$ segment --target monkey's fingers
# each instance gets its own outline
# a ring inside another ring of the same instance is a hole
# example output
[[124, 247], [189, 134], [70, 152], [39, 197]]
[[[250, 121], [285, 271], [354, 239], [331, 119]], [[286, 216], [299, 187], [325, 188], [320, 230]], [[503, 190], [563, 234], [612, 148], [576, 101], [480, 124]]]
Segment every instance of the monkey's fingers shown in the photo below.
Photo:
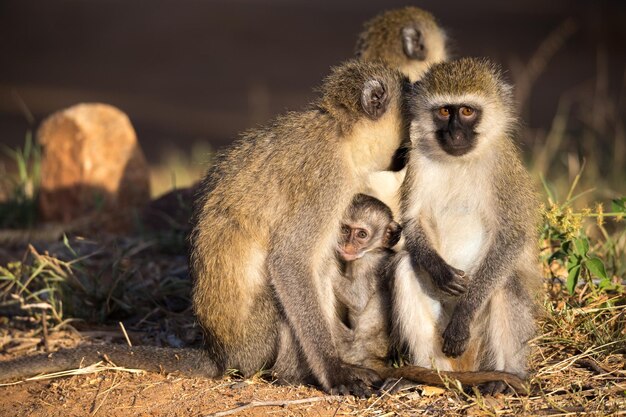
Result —
[[446, 286], [441, 289], [444, 292], [449, 295], [457, 297], [463, 294], [467, 291], [467, 287], [466, 285], [455, 282], [451, 282]]
[[378, 373], [371, 369], [354, 365], [346, 365], [337, 370], [335, 375], [336, 379], [330, 391], [333, 392], [337, 392], [343, 395], [350, 393], [356, 396], [365, 398], [372, 395], [371, 387], [376, 383], [380, 383], [381, 379]]
[[450, 267], [454, 272], [457, 275], [462, 278], [466, 278], [466, 272], [462, 270], [452, 267]]

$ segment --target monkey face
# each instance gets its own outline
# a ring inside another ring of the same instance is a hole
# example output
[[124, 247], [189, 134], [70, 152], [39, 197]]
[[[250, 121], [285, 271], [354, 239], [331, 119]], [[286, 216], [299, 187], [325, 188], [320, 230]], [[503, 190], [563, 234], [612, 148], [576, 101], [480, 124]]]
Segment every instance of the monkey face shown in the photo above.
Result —
[[407, 95], [409, 108], [412, 118], [410, 138], [419, 155], [438, 160], [447, 160], [461, 158], [465, 160], [481, 158], [493, 149], [493, 144], [514, 134], [516, 119], [511, 87], [504, 81], [499, 67], [487, 60], [470, 58], [433, 65], [420, 81], [413, 84]]
[[467, 105], [447, 104], [432, 110], [432, 115], [435, 131], [435, 137], [439, 145], [448, 154], [454, 156], [461, 156], [469, 152], [475, 147], [477, 138], [476, 128], [480, 120], [482, 111], [480, 108]]
[[360, 225], [355, 225], [343, 224], [341, 227], [341, 235], [339, 243], [337, 247], [338, 256], [344, 261], [348, 262], [356, 260], [362, 257], [369, 249], [373, 240], [374, 234], [372, 230], [366, 226]]

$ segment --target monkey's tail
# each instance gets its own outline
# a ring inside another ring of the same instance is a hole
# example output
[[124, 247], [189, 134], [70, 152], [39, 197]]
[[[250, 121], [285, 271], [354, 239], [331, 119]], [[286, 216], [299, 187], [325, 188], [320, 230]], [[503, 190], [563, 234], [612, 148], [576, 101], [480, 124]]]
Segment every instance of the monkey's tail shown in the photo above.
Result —
[[193, 377], [206, 377], [213, 378], [222, 375], [222, 371], [210, 357], [205, 350], [186, 348], [182, 349], [172, 348], [163, 348], [152, 346], [143, 346], [129, 347], [125, 345], [107, 344], [103, 345], [90, 345], [69, 349], [64, 349], [48, 354], [39, 354], [0, 362], [0, 381], [15, 379], [21, 379], [40, 374], [64, 371], [84, 367], [105, 360], [113, 363], [118, 366], [149, 371], [170, 373], [174, 372]]
[[499, 371], [471, 371], [463, 372], [441, 371], [410, 365], [397, 368], [392, 368], [376, 369], [383, 379], [393, 378], [397, 379], [402, 378], [413, 382], [437, 386], [445, 386], [445, 379], [455, 379], [465, 385], [474, 386], [491, 382], [501, 381], [507, 384], [518, 393], [527, 393], [528, 389], [521, 378], [516, 375], [510, 373]]

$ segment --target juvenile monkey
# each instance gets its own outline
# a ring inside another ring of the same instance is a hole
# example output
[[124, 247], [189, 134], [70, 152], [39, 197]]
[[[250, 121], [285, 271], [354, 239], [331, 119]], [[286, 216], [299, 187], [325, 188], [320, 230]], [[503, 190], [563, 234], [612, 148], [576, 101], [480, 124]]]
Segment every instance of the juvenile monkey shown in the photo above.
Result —
[[[535, 333], [534, 318], [536, 296], [541, 283], [537, 260], [538, 203], [528, 175], [521, 161], [515, 144], [517, 121], [512, 100], [511, 87], [504, 82], [499, 69], [487, 60], [467, 59], [434, 65], [416, 86], [410, 100], [412, 149], [402, 190], [402, 215], [407, 254], [398, 254], [393, 290], [395, 330], [412, 355], [414, 363], [424, 365], [434, 358], [445, 371], [447, 358], [458, 358], [450, 362], [451, 369], [507, 371], [525, 379], [527, 372], [528, 342]], [[505, 385], [496, 381], [482, 388], [488, 393], [503, 391]]]
[[337, 254], [342, 272], [333, 282], [333, 287], [339, 301], [348, 307], [349, 330], [340, 322], [339, 332], [343, 331], [346, 345], [342, 348], [344, 352], [342, 356], [347, 362], [370, 367], [384, 367], [388, 361], [390, 344], [389, 337], [389, 315], [390, 299], [388, 283], [388, 264], [395, 253], [391, 248], [400, 240], [401, 226], [393, 220], [390, 208], [376, 198], [363, 194], [356, 194], [341, 223], [341, 233], [337, 247]]
[[364, 393], [377, 376], [373, 371], [345, 363], [340, 357], [333, 333], [337, 319], [332, 281], [339, 273], [334, 257], [340, 222], [354, 194], [361, 190], [369, 173], [387, 169], [406, 132], [403, 122], [401, 93], [403, 78], [400, 73], [380, 64], [350, 62], [335, 69], [322, 86], [322, 97], [307, 111], [284, 115], [267, 127], [250, 131], [227, 152], [220, 157], [205, 181], [196, 205], [191, 242], [190, 267], [194, 279], [193, 304], [199, 322], [206, 334], [206, 344], [219, 369], [235, 368], [247, 376], [270, 366], [281, 380], [293, 383], [315, 381], [325, 389]]
[[[447, 60], [446, 35], [433, 16], [428, 12], [416, 7], [406, 7], [383, 12], [366, 22], [358, 38], [356, 48], [356, 55], [359, 60], [381, 62], [390, 67], [398, 69], [409, 78], [411, 82], [418, 81], [430, 65]], [[395, 155], [393, 167], [388, 171], [377, 172], [370, 175], [366, 191], [386, 203], [396, 215], [399, 215], [399, 189], [405, 175], [405, 168], [409, 145], [407, 140]]]

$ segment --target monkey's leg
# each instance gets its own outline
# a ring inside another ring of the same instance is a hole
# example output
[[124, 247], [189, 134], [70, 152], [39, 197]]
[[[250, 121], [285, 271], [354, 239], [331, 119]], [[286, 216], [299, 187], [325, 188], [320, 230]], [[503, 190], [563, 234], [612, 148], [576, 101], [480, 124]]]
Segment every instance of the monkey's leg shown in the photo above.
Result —
[[226, 369], [237, 369], [244, 377], [250, 377], [263, 368], [267, 368], [276, 361], [280, 340], [280, 325], [281, 321], [275, 299], [268, 287], [263, 293], [257, 295], [250, 312], [246, 317], [247, 329], [245, 336], [240, 339], [239, 343], [234, 343], [223, 346], [226, 358]]
[[293, 332], [287, 323], [283, 321], [279, 326], [278, 349], [276, 361], [272, 368], [272, 372], [280, 383], [289, 385], [314, 383], [315, 381], [296, 341]]
[[439, 323], [444, 313], [440, 302], [429, 295], [424, 287], [430, 278], [425, 271], [419, 271], [425, 276], [418, 276], [413, 267], [408, 252], [399, 252], [395, 259], [395, 270], [392, 280], [392, 332], [401, 344], [406, 345], [411, 356], [411, 364], [429, 368], [434, 366], [440, 370], [451, 370], [450, 361], [441, 353]]
[[[531, 298], [520, 284], [518, 276], [512, 276], [506, 282], [504, 286], [496, 291], [491, 298], [488, 306], [483, 313], [485, 318], [486, 330], [484, 334], [486, 339], [485, 343], [487, 347], [480, 363], [480, 370], [493, 370], [509, 372], [518, 376], [524, 380], [527, 376], [527, 364], [529, 351], [528, 342], [535, 335], [535, 327], [533, 309], [533, 302]], [[491, 382], [481, 387], [481, 391], [487, 394], [494, 394], [505, 391], [508, 387], [502, 382]]]

